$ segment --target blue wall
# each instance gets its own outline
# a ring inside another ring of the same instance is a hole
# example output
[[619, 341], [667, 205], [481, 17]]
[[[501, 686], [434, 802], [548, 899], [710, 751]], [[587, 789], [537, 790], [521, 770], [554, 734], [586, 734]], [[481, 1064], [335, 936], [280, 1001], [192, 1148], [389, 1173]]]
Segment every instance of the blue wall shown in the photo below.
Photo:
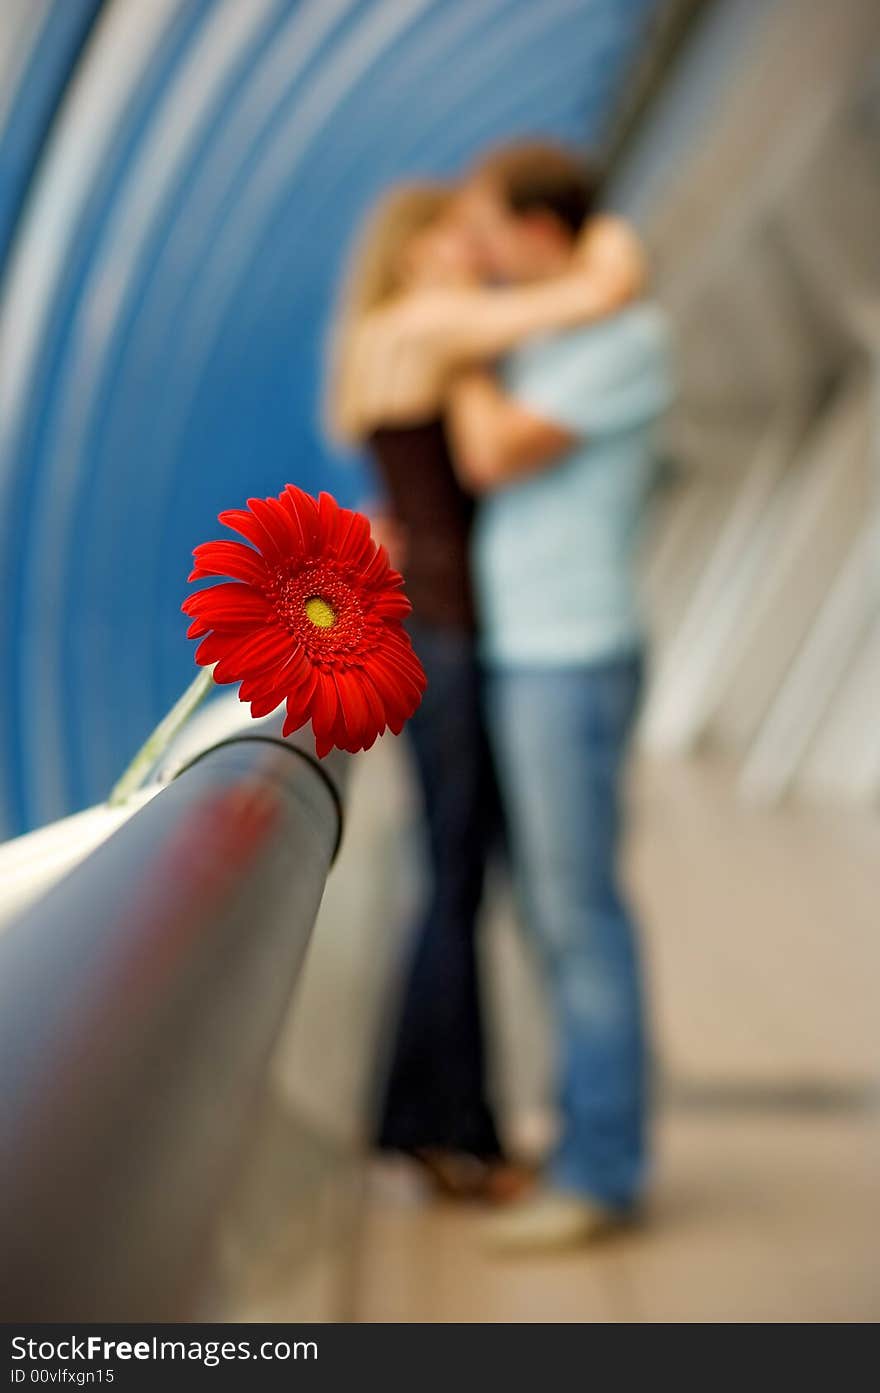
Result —
[[[0, 834], [35, 825], [102, 797], [127, 758], [190, 677], [192, 658], [179, 611], [192, 545], [217, 533], [216, 512], [292, 481], [355, 501], [365, 486], [359, 467], [332, 457], [321, 439], [318, 410], [324, 328], [342, 255], [364, 209], [388, 181], [405, 174], [455, 171], [485, 143], [525, 132], [598, 143], [644, 32], [652, 0], [233, 0], [164, 0], [167, 20], [145, 35], [135, 82], [99, 139], [101, 156], [62, 227], [62, 248], [54, 260], [41, 248], [60, 172], [52, 162], [52, 142], [78, 120], [76, 92], [41, 138], [65, 70], [58, 53], [76, 54], [94, 6], [56, 0], [42, 39], [45, 62], [29, 65], [30, 111], [17, 107], [15, 179], [0, 187], [0, 214], [17, 216], [18, 240], [6, 262], [0, 310], [4, 349], [0, 394], [7, 387], [0, 437], [3, 704], [0, 732]], [[79, 59], [77, 81], [101, 87], [136, 24], [137, 0], [110, 0]], [[22, 206], [24, 151], [32, 151], [31, 202]], [[31, 284], [42, 284], [46, 298], [28, 315]]]

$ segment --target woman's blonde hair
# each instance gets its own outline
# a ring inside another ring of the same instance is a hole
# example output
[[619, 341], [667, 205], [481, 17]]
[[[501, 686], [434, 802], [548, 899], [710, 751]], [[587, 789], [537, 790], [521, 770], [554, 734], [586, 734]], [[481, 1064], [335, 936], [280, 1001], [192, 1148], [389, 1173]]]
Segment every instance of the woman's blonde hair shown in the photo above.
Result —
[[352, 349], [357, 332], [369, 314], [392, 300], [401, 289], [406, 249], [414, 237], [438, 220], [448, 208], [453, 190], [440, 183], [419, 182], [399, 186], [384, 195], [368, 217], [349, 257], [331, 333], [325, 409], [326, 424], [331, 438], [340, 442], [351, 443], [359, 438], [358, 385]]

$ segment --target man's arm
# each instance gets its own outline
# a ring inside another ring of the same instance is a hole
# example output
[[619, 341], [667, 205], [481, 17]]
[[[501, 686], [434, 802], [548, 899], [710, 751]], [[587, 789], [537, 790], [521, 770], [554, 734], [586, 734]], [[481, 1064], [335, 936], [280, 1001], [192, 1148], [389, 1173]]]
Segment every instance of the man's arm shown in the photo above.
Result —
[[474, 493], [489, 492], [511, 481], [546, 468], [575, 445], [577, 437], [560, 426], [537, 415], [504, 392], [493, 375], [485, 370], [473, 370], [461, 375], [453, 384], [448, 402], [447, 423], [456, 470], [464, 486]]

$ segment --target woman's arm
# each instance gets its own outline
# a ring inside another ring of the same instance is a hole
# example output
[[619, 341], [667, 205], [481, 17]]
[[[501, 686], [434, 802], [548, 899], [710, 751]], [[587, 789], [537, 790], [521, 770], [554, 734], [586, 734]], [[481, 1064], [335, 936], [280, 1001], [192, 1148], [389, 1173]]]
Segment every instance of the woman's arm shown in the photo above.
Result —
[[435, 287], [413, 291], [367, 317], [345, 344], [338, 366], [335, 435], [351, 442], [364, 438], [376, 425], [407, 423], [427, 418], [440, 410], [452, 375], [462, 368], [502, 354], [535, 334], [570, 328], [613, 312], [642, 293], [646, 277], [644, 256], [638, 236], [623, 220], [603, 215], [592, 220], [573, 256], [572, 269], [560, 276], [525, 286], [494, 289], [466, 286]]
[[501, 289], [453, 287], [421, 292], [410, 299], [407, 308], [409, 322], [401, 330], [424, 348], [432, 347], [438, 363], [448, 372], [471, 362], [500, 355], [535, 334], [574, 327], [614, 312], [642, 294], [646, 279], [645, 260], [640, 241], [629, 225], [617, 217], [603, 216], [592, 221], [574, 255], [572, 269], [563, 275], [533, 284]]
[[439, 366], [438, 355], [424, 341], [424, 337], [413, 333], [397, 305], [371, 313], [348, 338], [337, 358], [331, 420], [332, 433], [338, 441], [351, 445], [363, 442], [373, 430], [383, 426], [410, 425], [427, 420], [440, 413], [449, 377]]

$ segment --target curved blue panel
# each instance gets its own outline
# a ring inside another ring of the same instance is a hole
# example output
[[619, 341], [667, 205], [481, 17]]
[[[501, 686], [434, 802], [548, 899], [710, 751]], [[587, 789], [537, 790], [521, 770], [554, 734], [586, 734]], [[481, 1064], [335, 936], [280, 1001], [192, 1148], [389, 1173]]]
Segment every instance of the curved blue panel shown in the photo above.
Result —
[[[2, 776], [6, 829], [35, 824], [101, 797], [126, 759], [188, 678], [192, 662], [179, 609], [192, 545], [215, 532], [217, 510], [292, 481], [355, 501], [366, 485], [360, 469], [331, 456], [321, 438], [318, 411], [324, 332], [342, 256], [364, 209], [390, 179], [415, 173], [446, 173], [459, 167], [484, 144], [527, 132], [596, 143], [642, 36], [650, 0], [275, 0], [164, 0], [169, 22], [145, 46], [136, 84], [116, 117], [66, 237], [61, 264], [2, 439], [4, 593], [9, 607], [0, 639], [7, 677]], [[133, 0], [113, 0], [91, 47], [95, 82], [134, 21]], [[39, 266], [39, 228], [24, 224], [21, 249]]]
[[59, 104], [103, 0], [69, 0], [65, 5], [54, 5], [49, 8], [35, 42], [28, 53], [0, 135], [0, 270], [4, 266], [17, 219], [27, 193], [33, 170], [50, 129]]

